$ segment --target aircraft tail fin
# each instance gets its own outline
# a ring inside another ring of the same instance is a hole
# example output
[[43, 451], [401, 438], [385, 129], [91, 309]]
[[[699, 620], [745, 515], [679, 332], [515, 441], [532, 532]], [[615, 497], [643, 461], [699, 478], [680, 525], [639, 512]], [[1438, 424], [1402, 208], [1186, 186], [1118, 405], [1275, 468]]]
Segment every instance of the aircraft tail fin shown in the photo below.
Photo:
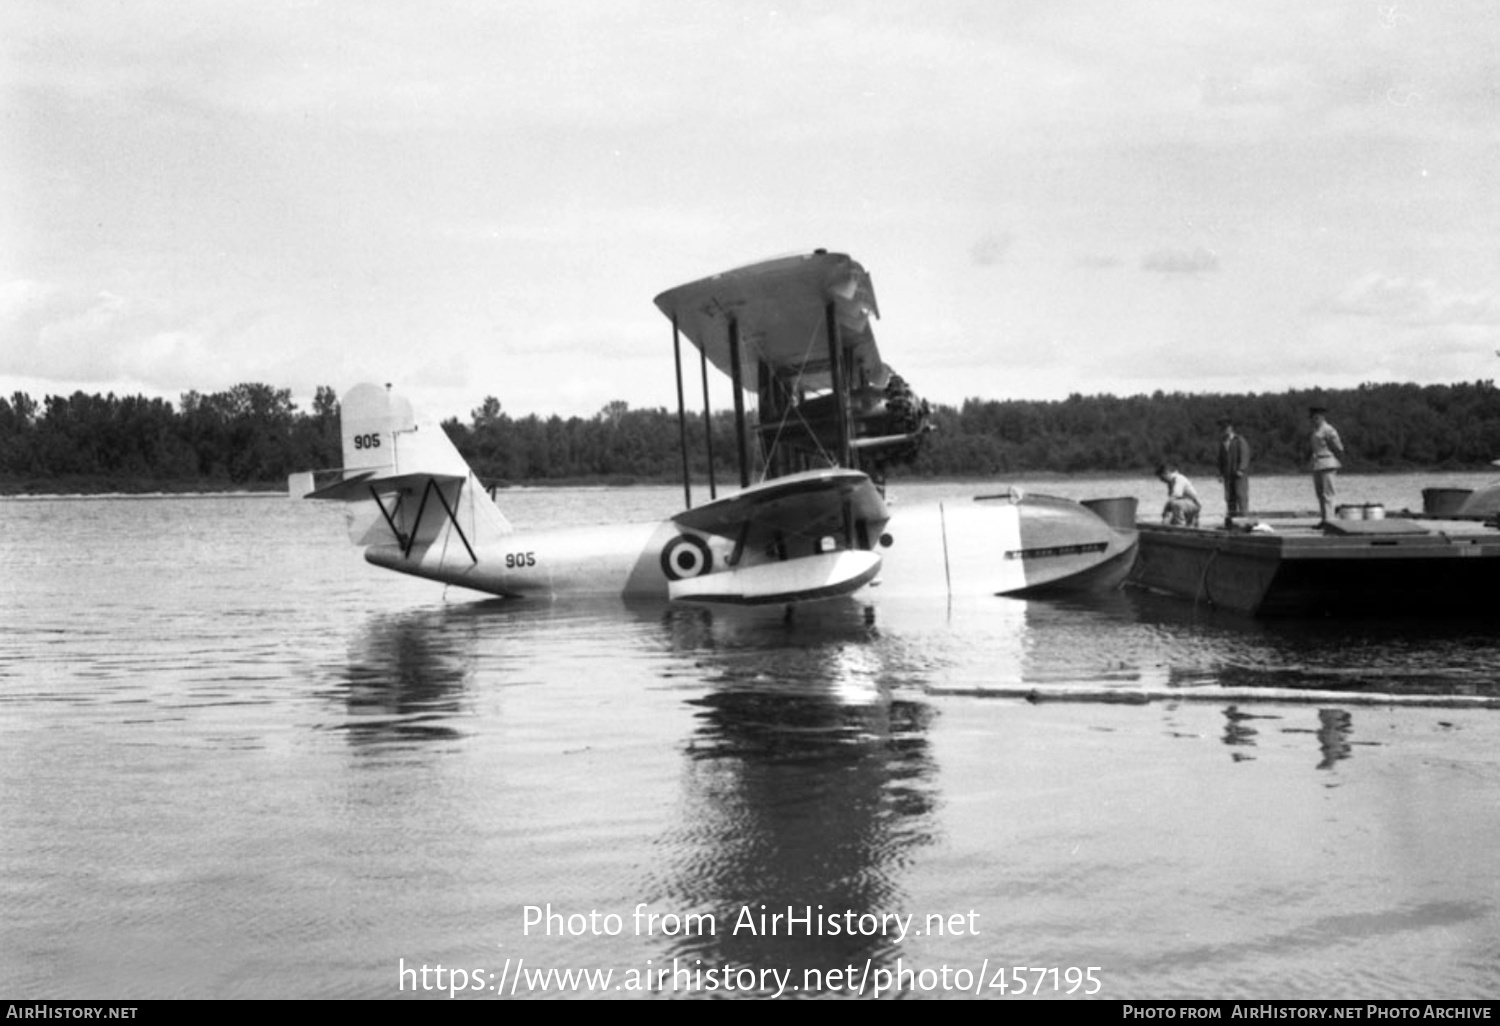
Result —
[[351, 541], [360, 546], [399, 544], [408, 557], [414, 549], [440, 543], [453, 546], [458, 557], [475, 561], [475, 543], [514, 532], [512, 527], [493, 502], [439, 424], [416, 415], [409, 400], [385, 386], [360, 383], [342, 397], [340, 412], [343, 466], [337, 471], [296, 473], [288, 479], [291, 496], [345, 502]]

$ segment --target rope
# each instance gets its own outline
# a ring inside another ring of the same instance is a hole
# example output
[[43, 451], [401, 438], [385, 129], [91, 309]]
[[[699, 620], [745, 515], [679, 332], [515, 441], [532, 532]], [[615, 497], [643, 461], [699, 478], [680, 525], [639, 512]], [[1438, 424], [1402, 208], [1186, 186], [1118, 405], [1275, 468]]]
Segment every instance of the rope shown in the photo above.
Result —
[[1216, 548], [1211, 551], [1208, 559], [1205, 563], [1194, 598], [1194, 610], [1196, 614], [1198, 602], [1200, 597], [1206, 600], [1211, 608], [1217, 607], [1217, 603], [1213, 600], [1208, 587], [1208, 576], [1211, 568], [1219, 554], [1219, 550]]

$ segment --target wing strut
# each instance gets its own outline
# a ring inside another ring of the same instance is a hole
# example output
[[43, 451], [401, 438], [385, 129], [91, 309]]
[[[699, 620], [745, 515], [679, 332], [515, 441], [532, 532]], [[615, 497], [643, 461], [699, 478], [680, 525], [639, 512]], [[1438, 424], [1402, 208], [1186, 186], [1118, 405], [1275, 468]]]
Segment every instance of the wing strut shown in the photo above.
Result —
[[700, 350], [700, 363], [704, 412], [706, 450], [708, 466], [710, 499], [716, 501], [716, 476], [713, 441], [713, 432], [709, 396], [708, 365], [707, 349], [705, 347]]
[[731, 317], [728, 322], [730, 359], [731, 363], [740, 476], [740, 485], [742, 489], [750, 487], [749, 459], [743, 393], [744, 386], [741, 359], [741, 341], [738, 317]]
[[837, 316], [836, 304], [831, 301], [826, 305], [826, 320], [833, 394], [837, 405], [837, 420], [838, 465], [857, 470], [850, 445], [849, 414], [848, 394], [844, 377], [845, 372], [841, 334]]
[[692, 503], [685, 403], [680, 347], [680, 333], [677, 316], [674, 310], [672, 317], [674, 357], [678, 406], [679, 433], [685, 508], [692, 508]]
[[369, 493], [384, 517], [392, 533], [403, 546], [403, 555], [408, 554], [410, 546], [407, 535], [400, 530], [394, 518], [400, 509], [404, 492], [397, 492], [392, 508], [388, 510], [374, 485], [370, 485]]

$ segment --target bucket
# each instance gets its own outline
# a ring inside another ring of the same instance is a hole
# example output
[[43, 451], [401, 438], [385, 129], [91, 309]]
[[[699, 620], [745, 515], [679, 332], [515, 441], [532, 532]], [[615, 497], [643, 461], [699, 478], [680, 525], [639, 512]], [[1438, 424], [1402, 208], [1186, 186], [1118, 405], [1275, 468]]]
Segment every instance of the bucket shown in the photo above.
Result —
[[1472, 489], [1452, 488], [1427, 488], [1422, 490], [1423, 502], [1423, 513], [1434, 516], [1446, 516], [1458, 513], [1465, 501], [1472, 493]]
[[1365, 507], [1362, 505], [1338, 505], [1335, 510], [1337, 518], [1341, 520], [1361, 520], [1365, 519]]
[[1383, 520], [1385, 517], [1385, 510], [1383, 504], [1377, 503], [1367, 504], [1363, 507], [1364, 520]]
[[1138, 500], [1133, 497], [1116, 497], [1099, 499], [1083, 500], [1080, 504], [1090, 510], [1112, 527], [1118, 529], [1129, 529], [1135, 527]]

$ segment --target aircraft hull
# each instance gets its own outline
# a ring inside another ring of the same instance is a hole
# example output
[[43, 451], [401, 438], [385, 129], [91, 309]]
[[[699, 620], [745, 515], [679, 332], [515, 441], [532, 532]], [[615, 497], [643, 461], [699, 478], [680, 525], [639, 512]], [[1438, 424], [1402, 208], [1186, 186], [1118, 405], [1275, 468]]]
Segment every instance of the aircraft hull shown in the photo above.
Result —
[[487, 543], [482, 540], [474, 545], [476, 558], [471, 560], [462, 548], [440, 542], [413, 549], [408, 557], [397, 545], [378, 545], [365, 550], [366, 561], [384, 568], [505, 597], [559, 598], [568, 596], [633, 595], [667, 598], [668, 579], [661, 566], [661, 554], [681, 532], [674, 523], [668, 521], [509, 534]]
[[1048, 588], [1104, 588], [1118, 586], [1128, 571], [1136, 549], [1136, 531], [1114, 528], [1090, 510], [1072, 501], [1042, 496], [1006, 497], [995, 499], [963, 500], [907, 509], [897, 506], [886, 531], [891, 543], [882, 550], [884, 564], [878, 587], [885, 593], [906, 596], [960, 597], [1023, 593]]
[[[405, 554], [399, 545], [375, 545], [366, 550], [366, 560], [381, 567], [495, 595], [552, 599], [608, 595], [665, 600], [674, 597], [703, 601], [760, 602], [792, 600], [798, 587], [784, 583], [812, 581], [820, 572], [814, 561], [834, 562], [832, 552], [785, 561], [770, 551], [737, 548], [734, 538], [689, 529], [672, 520], [653, 523], [513, 534], [473, 541], [473, 556], [445, 536]], [[1115, 528], [1077, 502], [1040, 496], [1007, 497], [892, 508], [889, 521], [868, 554], [877, 558], [856, 572], [815, 582], [833, 594], [867, 584], [873, 594], [938, 598], [1011, 594], [1050, 589], [1114, 587], [1123, 579], [1135, 554], [1136, 532]]]

